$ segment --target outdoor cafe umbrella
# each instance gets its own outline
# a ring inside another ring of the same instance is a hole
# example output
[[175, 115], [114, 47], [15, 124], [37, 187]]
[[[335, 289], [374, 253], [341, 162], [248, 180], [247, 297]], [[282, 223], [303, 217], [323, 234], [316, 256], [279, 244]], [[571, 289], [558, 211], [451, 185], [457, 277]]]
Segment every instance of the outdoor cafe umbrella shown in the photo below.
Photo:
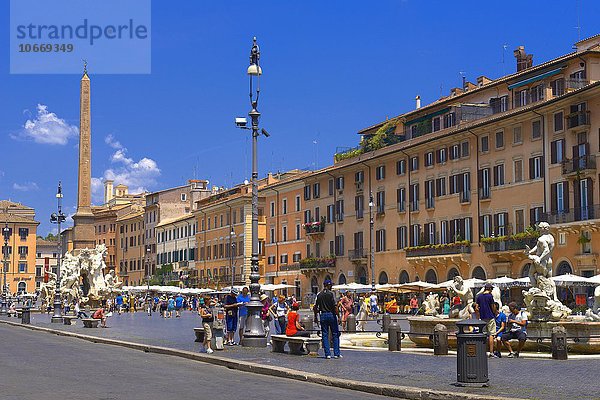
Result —
[[404, 292], [421, 292], [434, 289], [437, 288], [437, 285], [422, 281], [414, 281], [416, 282], [407, 283], [398, 285], [398, 288]]
[[514, 279], [504, 276], [505, 277], [500, 277], [489, 280], [490, 283], [500, 289], [507, 289], [511, 287], [515, 286], [515, 279]]
[[370, 285], [356, 283], [354, 282], [350, 282], [352, 283], [336, 285], [332, 286], [333, 291], [334, 290], [351, 291], [367, 291], [371, 289]]
[[596, 286], [597, 284], [594, 280], [580, 276], [566, 273], [568, 274], [551, 277], [551, 278], [557, 286], [567, 287], [576, 286]]

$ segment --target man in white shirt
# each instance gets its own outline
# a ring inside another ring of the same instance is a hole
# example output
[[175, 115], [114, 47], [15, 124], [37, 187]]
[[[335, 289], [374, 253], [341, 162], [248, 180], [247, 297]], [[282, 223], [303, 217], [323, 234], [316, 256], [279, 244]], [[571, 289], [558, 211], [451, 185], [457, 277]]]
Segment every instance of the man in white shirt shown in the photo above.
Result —
[[[503, 333], [501, 339], [503, 343], [505, 343], [509, 350], [508, 358], [518, 358], [526, 340], [527, 313], [518, 308], [515, 302], [512, 302], [508, 305], [511, 313], [507, 318], [508, 331]], [[518, 347], [516, 352], [514, 352], [510, 343], [510, 339], [517, 339], [519, 342]]]

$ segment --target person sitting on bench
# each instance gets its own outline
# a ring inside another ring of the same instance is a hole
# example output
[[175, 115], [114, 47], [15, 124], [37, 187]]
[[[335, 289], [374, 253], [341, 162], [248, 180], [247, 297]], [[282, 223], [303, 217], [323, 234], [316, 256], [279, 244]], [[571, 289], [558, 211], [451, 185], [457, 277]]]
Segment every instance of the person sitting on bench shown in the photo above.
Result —
[[102, 306], [99, 308], [93, 313], [92, 318], [101, 320], [101, 326], [102, 328], [106, 328], [106, 316], [104, 312], [104, 308]]
[[285, 332], [286, 336], [295, 337], [310, 337], [310, 332], [305, 331], [304, 327], [300, 324], [298, 311], [299, 309], [299, 304], [296, 302], [294, 302], [291, 307], [291, 311], [287, 314], [288, 320]]

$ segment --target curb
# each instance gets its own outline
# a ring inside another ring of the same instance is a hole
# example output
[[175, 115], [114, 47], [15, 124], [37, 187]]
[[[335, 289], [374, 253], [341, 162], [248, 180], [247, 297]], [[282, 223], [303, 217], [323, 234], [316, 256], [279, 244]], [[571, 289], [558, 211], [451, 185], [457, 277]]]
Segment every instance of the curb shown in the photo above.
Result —
[[[509, 398], [492, 396], [469, 394], [394, 385], [388, 384], [364, 382], [326, 376], [315, 373], [304, 372], [283, 367], [277, 367], [251, 363], [227, 358], [165, 347], [148, 345], [69, 332], [8, 321], [0, 320], [2, 324], [21, 328], [85, 340], [90, 342], [123, 347], [150, 353], [174, 356], [215, 365], [246, 372], [295, 380], [333, 387], [410, 400], [509, 400]], [[510, 400], [520, 400], [511, 396]]]

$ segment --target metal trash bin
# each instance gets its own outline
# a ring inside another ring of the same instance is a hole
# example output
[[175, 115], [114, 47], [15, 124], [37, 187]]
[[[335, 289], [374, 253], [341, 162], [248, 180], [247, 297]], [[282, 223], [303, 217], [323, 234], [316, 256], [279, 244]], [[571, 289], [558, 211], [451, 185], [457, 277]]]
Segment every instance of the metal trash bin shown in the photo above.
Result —
[[306, 315], [301, 315], [300, 319], [300, 323], [304, 328], [307, 331], [312, 332], [314, 328], [313, 317], [309, 314], [304, 314]]
[[30, 324], [30, 318], [31, 312], [29, 307], [28, 306], [24, 306], [22, 309], [21, 316], [21, 323], [24, 324]]
[[447, 327], [442, 324], [437, 324], [434, 328], [433, 339], [433, 343], [434, 355], [448, 355], [448, 334]]
[[478, 319], [467, 319], [456, 323], [458, 328], [457, 339], [457, 386], [474, 386], [481, 387], [489, 385], [487, 348], [487, 335], [485, 331], [486, 322]]
[[566, 330], [563, 326], [556, 326], [552, 329], [551, 338], [551, 344], [552, 358], [559, 360], [567, 360], [568, 356]]
[[388, 327], [388, 351], [401, 351], [401, 346], [402, 334], [401, 330], [400, 325], [393, 321]]
[[356, 333], [356, 327], [357, 329], [356, 320], [356, 316], [352, 313], [348, 315], [346, 321], [346, 329], [347, 333]]
[[225, 309], [221, 306], [216, 306], [212, 308], [211, 312], [213, 316], [212, 330], [213, 336], [211, 341], [211, 345], [214, 350], [223, 350], [225, 338], [224, 339], [225, 319]]
[[388, 332], [388, 328], [391, 322], [391, 315], [388, 313], [384, 311], [384, 313], [382, 316], [382, 331], [385, 332], [383, 333]]

